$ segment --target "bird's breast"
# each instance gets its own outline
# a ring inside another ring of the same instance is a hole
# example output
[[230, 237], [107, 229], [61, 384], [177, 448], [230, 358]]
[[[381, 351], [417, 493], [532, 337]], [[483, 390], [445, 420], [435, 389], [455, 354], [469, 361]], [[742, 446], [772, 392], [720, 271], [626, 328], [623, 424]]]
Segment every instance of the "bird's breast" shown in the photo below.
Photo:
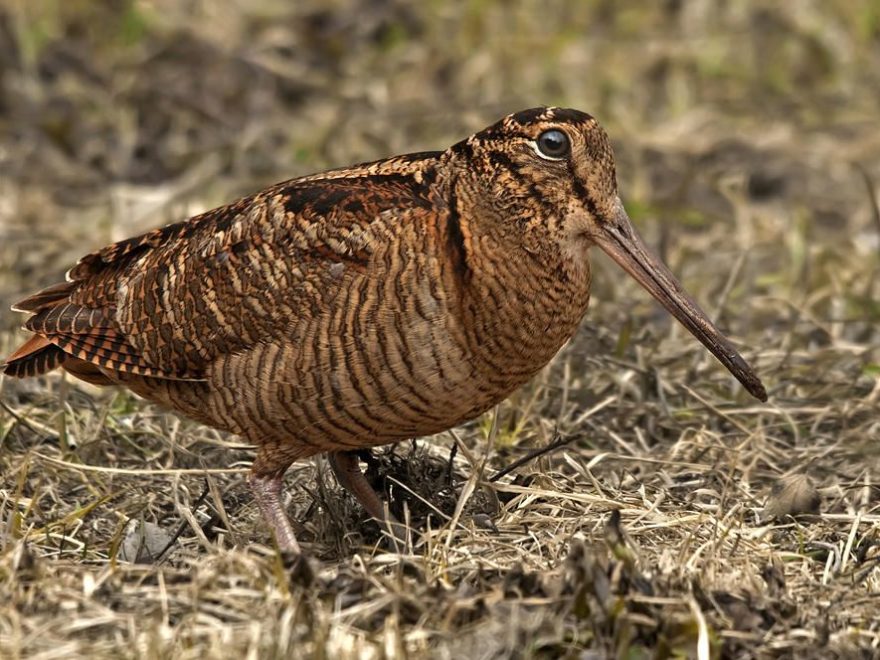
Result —
[[552, 359], [565, 342], [575, 333], [588, 306], [590, 283], [590, 269], [587, 261], [574, 265], [561, 260], [549, 262], [526, 255], [519, 255], [496, 263], [473, 278], [464, 308], [464, 322], [468, 329], [471, 352], [486, 382], [497, 383], [498, 388], [509, 390], [523, 384]]

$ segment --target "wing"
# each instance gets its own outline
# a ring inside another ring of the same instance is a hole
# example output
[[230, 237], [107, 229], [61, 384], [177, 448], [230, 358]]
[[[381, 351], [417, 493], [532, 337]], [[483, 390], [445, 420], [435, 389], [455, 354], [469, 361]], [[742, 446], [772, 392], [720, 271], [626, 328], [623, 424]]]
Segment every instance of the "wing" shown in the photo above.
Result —
[[98, 367], [105, 370], [169, 379], [203, 380], [206, 367], [222, 354], [238, 352], [281, 333], [296, 321], [319, 313], [314, 300], [327, 300], [344, 270], [367, 270], [376, 249], [392, 238], [394, 219], [425, 217], [424, 210], [438, 203], [433, 186], [436, 153], [411, 155], [282, 183], [247, 198], [181, 222], [109, 246], [85, 257], [68, 274], [69, 281], [50, 287], [18, 303], [15, 309], [32, 313], [24, 326], [36, 335], [8, 359], [3, 371], [14, 376], [37, 375], [60, 365], [100, 380]]

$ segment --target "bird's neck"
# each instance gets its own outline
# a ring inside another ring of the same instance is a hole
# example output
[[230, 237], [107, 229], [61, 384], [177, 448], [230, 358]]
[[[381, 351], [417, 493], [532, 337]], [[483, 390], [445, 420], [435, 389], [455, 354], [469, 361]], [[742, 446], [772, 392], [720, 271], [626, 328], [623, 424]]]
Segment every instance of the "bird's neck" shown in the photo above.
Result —
[[516, 380], [509, 385], [514, 386], [526, 380], [548, 362], [576, 330], [588, 304], [590, 280], [589, 262], [585, 259], [576, 260], [548, 235], [541, 235], [542, 229], [554, 223], [535, 223], [534, 208], [505, 199], [501, 209], [490, 196], [484, 196], [466, 186], [455, 186], [449, 197], [450, 220], [447, 224], [447, 255], [456, 261], [456, 276], [461, 294], [459, 313], [471, 353], [481, 363], [481, 367], [501, 377]]

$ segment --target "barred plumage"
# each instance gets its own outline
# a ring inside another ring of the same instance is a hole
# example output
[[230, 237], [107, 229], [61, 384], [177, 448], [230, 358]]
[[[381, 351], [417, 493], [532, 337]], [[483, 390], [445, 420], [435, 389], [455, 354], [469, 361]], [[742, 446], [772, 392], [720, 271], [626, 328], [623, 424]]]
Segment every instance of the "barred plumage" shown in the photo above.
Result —
[[4, 373], [25, 378], [59, 367], [94, 384], [116, 383], [210, 425], [242, 435], [259, 447], [252, 474], [254, 492], [282, 547], [299, 549], [279, 503], [280, 476], [294, 460], [328, 451], [341, 482], [359, 497], [370, 513], [400, 532], [358, 470], [354, 450], [442, 431], [485, 411], [534, 375], [574, 333], [588, 305], [590, 281], [587, 248], [597, 243], [663, 302], [758, 397], [766, 396], [757, 378], [667, 271], [643, 249], [618, 200], [612, 153], [606, 135], [591, 116], [572, 110], [537, 108], [512, 115], [444, 151], [412, 154], [287, 181], [212, 212], [114, 244], [84, 258], [69, 272], [69, 280], [22, 301], [16, 309], [32, 313], [25, 326], [35, 335], [7, 361]]

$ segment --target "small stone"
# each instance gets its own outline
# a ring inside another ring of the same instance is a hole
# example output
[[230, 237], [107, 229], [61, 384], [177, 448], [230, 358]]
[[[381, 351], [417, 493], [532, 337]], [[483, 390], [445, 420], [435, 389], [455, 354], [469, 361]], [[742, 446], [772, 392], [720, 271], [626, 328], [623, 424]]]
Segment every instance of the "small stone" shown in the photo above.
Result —
[[172, 535], [154, 523], [136, 520], [130, 520], [126, 528], [125, 537], [120, 546], [118, 556], [123, 561], [140, 564], [151, 564], [158, 560], [163, 552], [171, 541]]
[[484, 513], [476, 513], [472, 519], [476, 527], [489, 530], [497, 533], [498, 531], [497, 527], [491, 517]]
[[779, 479], [773, 485], [763, 511], [763, 520], [779, 520], [789, 516], [794, 517], [805, 514], [815, 514], [819, 512], [821, 497], [817, 489], [810, 478], [805, 474], [794, 474]]

